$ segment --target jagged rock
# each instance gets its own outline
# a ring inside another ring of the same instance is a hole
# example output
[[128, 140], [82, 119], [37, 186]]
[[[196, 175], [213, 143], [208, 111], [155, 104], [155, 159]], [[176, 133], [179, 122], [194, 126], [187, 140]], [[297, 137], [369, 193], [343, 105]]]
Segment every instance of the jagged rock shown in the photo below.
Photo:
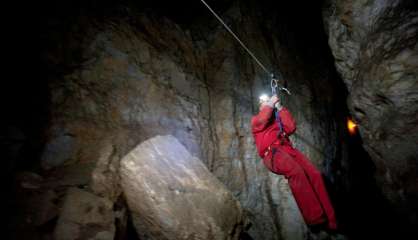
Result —
[[333, 0], [328, 2], [323, 14], [331, 48], [335, 59], [335, 65], [347, 86], [350, 95], [348, 101], [351, 112], [358, 124], [365, 148], [371, 156], [376, 166], [379, 185], [384, 194], [400, 211], [409, 216], [411, 221], [416, 223], [418, 216], [418, 212], [409, 209], [416, 209], [418, 194], [417, 180], [418, 176], [418, 32], [418, 9], [416, 1], [404, 1], [378, 0], [368, 1], [357, 0], [347, 1]]
[[26, 220], [33, 226], [40, 226], [55, 218], [59, 214], [59, 209], [55, 202], [58, 198], [56, 194], [51, 190], [43, 192], [37, 194], [33, 194], [31, 197], [24, 200], [26, 202], [25, 207], [27, 212], [25, 215], [27, 216]]
[[49, 169], [63, 165], [66, 161], [71, 161], [75, 154], [76, 153], [74, 149], [75, 141], [74, 137], [66, 133], [61, 129], [54, 129], [53, 132], [45, 146], [45, 149], [42, 156], [41, 164], [44, 169]]
[[[256, 100], [259, 93], [269, 90], [268, 77], [218, 24], [210, 15], [190, 24], [182, 25], [166, 16], [143, 11], [132, 6], [115, 6], [113, 11], [105, 13], [107, 20], [71, 15], [71, 22], [54, 21], [58, 26], [44, 30], [49, 33], [42, 43], [45, 48], [43, 58], [46, 62], [51, 98], [49, 131], [47, 142], [56, 142], [55, 129], [66, 129], [63, 134], [72, 137], [74, 145], [67, 158], [58, 159], [63, 168], [57, 172], [57, 182], [61, 187], [79, 185], [91, 187], [94, 193], [113, 200], [118, 194], [116, 173], [118, 168], [118, 159], [139, 143], [153, 136], [171, 134], [183, 144], [190, 153], [203, 161], [209, 169], [234, 195], [248, 214], [252, 225], [247, 233], [255, 240], [304, 239], [306, 235], [306, 227], [287, 185], [286, 180], [279, 176], [268, 173], [257, 155], [249, 126], [251, 117], [256, 111]], [[287, 42], [279, 42], [278, 25], [286, 27], [281, 20], [269, 22], [278, 17], [277, 8], [264, 12], [263, 7], [256, 1], [235, 1], [224, 13], [242, 39], [268, 67], [283, 73], [294, 95], [285, 103], [293, 112], [299, 124], [298, 135], [293, 139], [297, 147], [307, 154], [316, 165], [333, 177], [329, 164], [340, 153], [335, 145], [336, 140], [335, 127], [331, 110], [333, 106], [333, 89], [327, 87], [331, 81], [326, 68], [318, 63], [317, 58], [313, 61], [304, 63], [299, 58], [304, 58], [288, 48]], [[102, 147], [102, 139], [116, 136], [115, 131], [124, 134], [127, 139]], [[63, 69], [64, 73], [48, 71], [50, 69]], [[207, 10], [201, 7], [202, 15]], [[287, 32], [283, 34], [292, 39]]]
[[242, 211], [239, 203], [225, 187], [211, 174], [203, 163], [198, 158], [194, 157], [181, 145], [177, 139], [171, 136], [157, 136], [142, 143], [122, 159], [121, 166], [121, 175], [122, 185], [138, 234], [147, 236], [147, 239], [171, 240], [192, 239], [237, 239], [242, 229], [243, 223]]
[[67, 192], [57, 224], [54, 233], [54, 239], [59, 240], [93, 239], [96, 240], [113, 240], [115, 233], [115, 216], [113, 210], [113, 203], [107, 199], [99, 197], [82, 189], [74, 188], [69, 188]]
[[16, 216], [18, 220], [22, 225], [26, 225], [36, 227], [42, 226], [42, 225], [55, 218], [59, 214], [59, 209], [56, 203], [58, 199], [57, 194], [53, 190], [44, 188], [43, 184], [44, 180], [42, 176], [32, 172], [23, 172], [18, 174], [17, 179], [19, 186], [16, 190], [17, 198], [19, 207], [21, 212]]
[[117, 147], [110, 141], [105, 141], [102, 145], [101, 150], [94, 169], [92, 172], [92, 178], [90, 184], [91, 189], [96, 195], [110, 199], [113, 201], [116, 201], [120, 195], [122, 190], [120, 186], [119, 179], [119, 172], [120, 158], [118, 154]]
[[22, 172], [18, 174], [17, 175], [17, 181], [19, 184], [21, 188], [28, 189], [32, 189], [32, 190], [36, 189], [40, 189], [44, 180], [45, 179], [41, 176], [35, 173], [31, 172]]

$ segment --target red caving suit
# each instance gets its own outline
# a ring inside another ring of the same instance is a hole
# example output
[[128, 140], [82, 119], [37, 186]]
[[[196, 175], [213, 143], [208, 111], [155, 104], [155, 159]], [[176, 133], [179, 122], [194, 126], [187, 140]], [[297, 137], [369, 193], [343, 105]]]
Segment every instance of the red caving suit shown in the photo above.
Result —
[[283, 175], [288, 179], [289, 185], [298, 206], [305, 221], [309, 225], [321, 224], [328, 220], [328, 228], [332, 229], [336, 229], [336, 222], [334, 210], [329, 199], [321, 174], [311, 162], [297, 149], [293, 148], [288, 136], [295, 132], [296, 128], [296, 124], [292, 116], [288, 110], [283, 107], [279, 112], [282, 123], [284, 134], [278, 138], [279, 128], [278, 123], [274, 120], [272, 107], [265, 105], [255, 117], [254, 115], [251, 121], [252, 131], [259, 155], [263, 160], [264, 165], [272, 172], [278, 174]]

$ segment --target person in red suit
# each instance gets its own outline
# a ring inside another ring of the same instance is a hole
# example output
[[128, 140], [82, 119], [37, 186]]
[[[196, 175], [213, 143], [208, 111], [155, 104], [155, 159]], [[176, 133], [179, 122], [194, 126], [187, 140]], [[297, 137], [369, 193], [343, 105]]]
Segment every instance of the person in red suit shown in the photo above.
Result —
[[[284, 107], [282, 107], [277, 96], [273, 96], [272, 98], [260, 99], [260, 104], [259, 113], [252, 117], [251, 124], [252, 128], [252, 132], [259, 155], [263, 160], [264, 165], [273, 173], [283, 175], [287, 178], [290, 188], [306, 224], [310, 226], [320, 226], [325, 224], [331, 230], [336, 230], [337, 226], [334, 210], [325, 187], [320, 171], [299, 151], [292, 146], [289, 136], [296, 131], [296, 124], [289, 110]], [[277, 117], [274, 115], [277, 110]]]

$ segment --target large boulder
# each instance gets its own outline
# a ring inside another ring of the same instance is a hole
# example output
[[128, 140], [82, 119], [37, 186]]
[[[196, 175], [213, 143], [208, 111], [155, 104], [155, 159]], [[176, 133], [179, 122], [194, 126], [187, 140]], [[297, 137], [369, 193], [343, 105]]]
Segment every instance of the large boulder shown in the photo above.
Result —
[[222, 183], [215, 178], [198, 158], [192, 156], [178, 140], [172, 136], [157, 136], [140, 144], [122, 159], [121, 166], [121, 179], [123, 190], [127, 200], [129, 208], [132, 214], [134, 225], [139, 235], [147, 239], [171, 240], [192, 239], [238, 239], [243, 225], [243, 214], [239, 203], [225, 187]]

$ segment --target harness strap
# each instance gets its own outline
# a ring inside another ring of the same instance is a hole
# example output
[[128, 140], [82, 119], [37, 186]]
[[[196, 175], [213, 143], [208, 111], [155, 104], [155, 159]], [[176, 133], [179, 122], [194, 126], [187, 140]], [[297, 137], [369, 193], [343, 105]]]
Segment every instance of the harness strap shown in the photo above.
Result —
[[275, 117], [277, 124], [278, 122], [279, 130], [278, 137], [282, 136], [283, 130], [283, 124], [281, 120], [281, 118], [279, 114], [279, 110], [275, 110]]

